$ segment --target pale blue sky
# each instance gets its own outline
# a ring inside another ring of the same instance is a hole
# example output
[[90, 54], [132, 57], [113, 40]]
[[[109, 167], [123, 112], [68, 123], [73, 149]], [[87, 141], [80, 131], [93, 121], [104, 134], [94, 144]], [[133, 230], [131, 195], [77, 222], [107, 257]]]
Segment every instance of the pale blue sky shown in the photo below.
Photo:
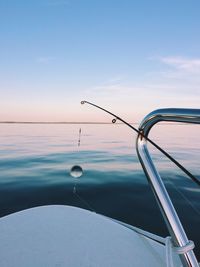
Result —
[[110, 119], [107, 115], [88, 107], [79, 105], [80, 101], [85, 99], [110, 109], [129, 121], [138, 121], [147, 113], [154, 109], [162, 107], [188, 107], [199, 108], [200, 98], [200, 0], [171, 0], [167, 1], [129, 0], [31, 0], [0, 0], [0, 120], [43, 120], [54, 121], [109, 121]]

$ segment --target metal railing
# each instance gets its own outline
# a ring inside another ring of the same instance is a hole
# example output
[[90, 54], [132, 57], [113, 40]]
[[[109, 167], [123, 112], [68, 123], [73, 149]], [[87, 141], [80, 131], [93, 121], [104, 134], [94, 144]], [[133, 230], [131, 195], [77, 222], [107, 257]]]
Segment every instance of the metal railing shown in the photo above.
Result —
[[150, 184], [159, 206], [165, 221], [173, 242], [174, 246], [182, 249], [186, 248], [184, 252], [180, 254], [180, 258], [184, 267], [199, 267], [197, 260], [193, 251], [191, 248], [187, 250], [187, 247], [189, 247], [190, 241], [189, 241], [178, 216], [162, 180], [158, 172], [155, 167], [147, 147], [147, 141], [144, 137], [148, 137], [149, 132], [153, 126], [157, 123], [161, 121], [179, 122], [200, 124], [200, 109], [159, 109], [161, 110], [156, 110], [146, 116], [140, 125], [139, 129], [142, 134], [138, 134], [136, 145], [138, 156], [144, 171]]

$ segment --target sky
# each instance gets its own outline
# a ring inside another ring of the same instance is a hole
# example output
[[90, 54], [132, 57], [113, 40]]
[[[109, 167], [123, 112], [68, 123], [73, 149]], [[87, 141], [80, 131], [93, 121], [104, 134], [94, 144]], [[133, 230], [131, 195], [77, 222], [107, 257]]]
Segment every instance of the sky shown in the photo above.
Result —
[[147, 114], [155, 109], [169, 107], [200, 108], [200, 0], [170, 0], [166, 1], [154, 0], [49, 0], [0, 0], [0, 121], [90, 121], [97, 122], [104, 121], [108, 122], [112, 120], [108, 114], [86, 105], [80, 105], [80, 100], [87, 100], [108, 109], [130, 122], [139, 122]]

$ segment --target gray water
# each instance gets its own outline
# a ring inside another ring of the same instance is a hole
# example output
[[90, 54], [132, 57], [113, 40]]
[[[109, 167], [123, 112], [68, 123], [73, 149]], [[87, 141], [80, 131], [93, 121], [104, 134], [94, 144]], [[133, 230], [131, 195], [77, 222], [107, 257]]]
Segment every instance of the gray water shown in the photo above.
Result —
[[[135, 134], [127, 126], [119, 124], [102, 125], [74, 124], [0, 124], [0, 217], [17, 211], [37, 206], [54, 204], [71, 205], [93, 210], [99, 213], [112, 217], [141, 228], [163, 236], [168, 235], [165, 225], [144, 174], [137, 158], [135, 147]], [[196, 247], [200, 249], [200, 188], [196, 185], [158, 151], [149, 146], [155, 163], [158, 168], [189, 238], [195, 241]], [[150, 137], [174, 157], [197, 177], [200, 179], [199, 165], [200, 159], [200, 126], [163, 124], [153, 129]], [[75, 178], [70, 175], [70, 171], [73, 165], [81, 165], [84, 174], [79, 178]], [[79, 133], [81, 127], [80, 145], [78, 145]], [[197, 248], [196, 253], [200, 256]]]

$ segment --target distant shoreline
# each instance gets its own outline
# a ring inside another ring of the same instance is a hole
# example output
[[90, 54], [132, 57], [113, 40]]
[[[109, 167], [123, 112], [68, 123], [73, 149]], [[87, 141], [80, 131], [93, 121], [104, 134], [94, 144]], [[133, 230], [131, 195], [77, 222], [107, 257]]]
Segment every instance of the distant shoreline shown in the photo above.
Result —
[[[33, 121], [35, 122], [21, 121], [0, 121], [0, 124], [114, 124], [111, 122], [41, 122]], [[120, 122], [116, 122], [116, 124], [123, 124]]]
[[[59, 122], [52, 122], [48, 121], [40, 122], [35, 121], [31, 122], [27, 121], [0, 121], [0, 124], [47, 124], [57, 124], [55, 125], [62, 124], [66, 124], [66, 125], [70, 124], [74, 124], [81, 125], [79, 124], [94, 125], [102, 125], [121, 124], [125, 124], [122, 122], [118, 122], [114, 123], [110, 122], [67, 122], [63, 121]], [[171, 124], [178, 125], [190, 125], [187, 123], [183, 123], [185, 122], [180, 123], [170, 122], [162, 122], [158, 125], [173, 125]], [[141, 123], [133, 123], [129, 122], [129, 124], [134, 125], [138, 125]]]

